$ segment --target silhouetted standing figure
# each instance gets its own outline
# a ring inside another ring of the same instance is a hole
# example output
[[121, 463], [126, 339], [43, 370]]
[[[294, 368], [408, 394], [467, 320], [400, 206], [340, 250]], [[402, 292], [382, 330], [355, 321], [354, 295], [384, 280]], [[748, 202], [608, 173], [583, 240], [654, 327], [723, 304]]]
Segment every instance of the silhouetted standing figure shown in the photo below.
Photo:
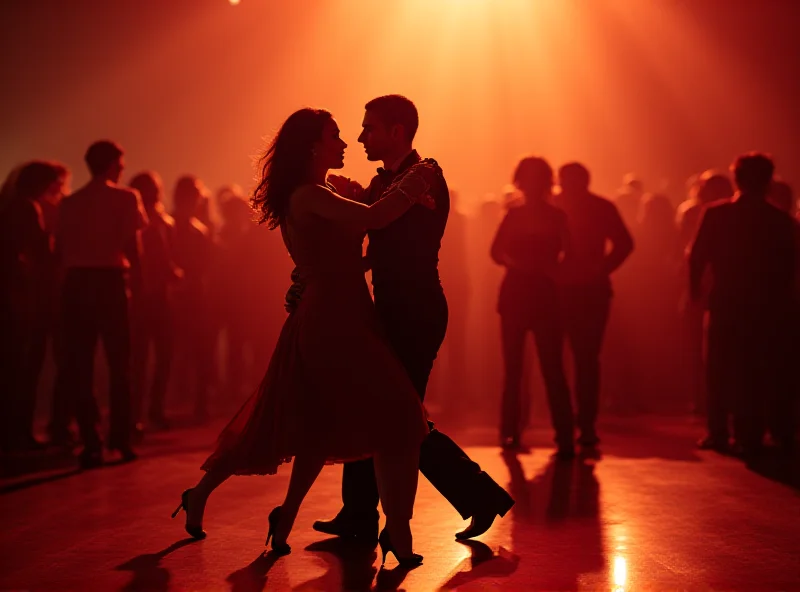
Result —
[[[774, 433], [789, 429], [784, 422], [786, 417], [794, 417], [792, 424], [794, 430], [800, 418], [800, 406], [797, 401], [800, 396], [800, 376], [794, 371], [790, 375], [788, 388], [779, 393], [769, 412], [769, 420], [770, 432]], [[797, 220], [798, 212], [797, 203], [792, 186], [787, 182], [780, 180], [775, 180], [772, 185], [769, 196], [769, 202], [795, 219], [796, 224], [800, 224]], [[791, 320], [792, 333], [789, 345], [789, 355], [792, 360], [800, 359], [800, 302], [798, 302]], [[791, 441], [791, 437], [785, 434], [783, 438]], [[800, 260], [796, 263], [800, 266]]]
[[69, 175], [68, 170], [56, 162], [32, 161], [20, 168], [13, 184], [11, 200], [2, 213], [2, 219], [3, 283], [4, 312], [11, 315], [8, 326], [3, 328], [3, 339], [11, 339], [13, 352], [6, 354], [11, 365], [1, 393], [4, 403], [2, 414], [4, 422], [2, 431], [3, 447], [15, 450], [29, 450], [42, 448], [32, 433], [39, 380], [45, 357], [48, 336], [54, 333], [53, 296], [56, 292], [57, 267], [53, 250], [53, 237], [45, 222], [44, 209], [46, 203], [57, 203], [62, 197]]
[[175, 236], [173, 255], [175, 264], [183, 270], [183, 277], [174, 294], [173, 311], [176, 328], [176, 367], [174, 373], [177, 386], [191, 394], [196, 420], [203, 421], [209, 417], [208, 401], [213, 375], [212, 360], [213, 356], [212, 325], [209, 315], [207, 280], [211, 262], [212, 236], [207, 226], [196, 217], [198, 205], [203, 197], [199, 180], [192, 176], [183, 176], [176, 183], [173, 199], [174, 204]]
[[[133, 311], [133, 352], [132, 377], [133, 421], [138, 431], [142, 426], [145, 399], [148, 406], [147, 418], [150, 426], [157, 429], [167, 429], [169, 425], [165, 412], [165, 398], [169, 382], [173, 353], [173, 325], [170, 298], [171, 287], [183, 274], [174, 262], [172, 253], [175, 236], [175, 222], [165, 211], [162, 199], [162, 183], [159, 176], [152, 172], [144, 172], [134, 176], [129, 186], [139, 192], [148, 218], [148, 224], [141, 235], [143, 281], [142, 292]], [[147, 387], [149, 353], [152, 346], [154, 357], [154, 364], [150, 388]]]
[[[20, 321], [20, 307], [26, 303], [27, 270], [21, 253], [32, 243], [28, 237], [36, 235], [42, 227], [33, 207], [24, 200], [18, 200], [15, 189], [16, 179], [22, 167], [18, 167], [10, 172], [4, 180], [0, 197], [0, 450], [13, 450], [18, 447], [16, 440], [19, 422], [14, 413], [14, 408], [18, 404], [20, 375], [23, 355], [20, 344], [24, 334], [24, 326]], [[20, 224], [20, 217], [28, 220], [27, 225]], [[27, 227], [33, 232], [22, 232]]]
[[473, 391], [470, 387], [468, 375], [467, 349], [468, 341], [468, 322], [471, 299], [471, 289], [467, 251], [467, 233], [468, 219], [466, 214], [456, 210], [459, 194], [450, 190], [451, 208], [440, 254], [440, 267], [443, 287], [448, 291], [448, 326], [447, 337], [442, 347], [445, 362], [443, 403], [445, 412], [461, 417], [466, 403], [473, 404]]
[[674, 207], [667, 196], [660, 194], [647, 194], [643, 199], [635, 239], [637, 247], [628, 264], [631, 275], [635, 278], [637, 298], [632, 308], [636, 331], [631, 337], [635, 346], [630, 362], [639, 368], [642, 387], [630, 402], [634, 410], [642, 412], [662, 412], [675, 409], [685, 390], [680, 370], [684, 367], [679, 362], [679, 317], [681, 248]]
[[501, 348], [485, 348], [486, 343], [500, 344], [501, 340], [499, 323], [496, 317], [497, 296], [504, 271], [488, 257], [493, 239], [505, 213], [503, 205], [490, 194], [484, 197], [470, 223], [469, 260], [472, 275], [475, 279], [471, 310], [469, 352], [470, 378], [476, 393], [472, 421], [481, 425], [495, 425], [494, 416], [498, 407], [502, 389], [503, 376]]
[[[578, 408], [577, 421], [580, 432], [579, 443], [586, 447], [596, 446], [599, 441], [595, 427], [599, 406], [600, 382], [600, 356], [612, 298], [611, 274], [620, 267], [633, 251], [633, 240], [615, 205], [611, 202], [590, 192], [590, 172], [580, 163], [569, 163], [559, 170], [560, 195], [556, 203], [567, 215], [570, 238], [570, 248], [564, 262], [562, 276], [562, 293], [566, 333], [573, 355], [575, 367], [575, 389]], [[609, 242], [612, 249], [606, 249]]]
[[84, 447], [81, 457], [82, 466], [89, 468], [102, 464], [101, 440], [97, 430], [97, 409], [93, 393], [93, 382], [95, 350], [98, 338], [102, 339], [109, 368], [110, 390], [110, 422], [109, 449], [119, 451], [125, 461], [136, 458], [130, 446], [131, 425], [130, 361], [129, 286], [135, 297], [140, 292], [141, 280], [138, 244], [138, 231], [145, 226], [147, 220], [137, 192], [117, 185], [123, 169], [123, 150], [110, 141], [99, 141], [89, 147], [85, 159], [92, 176], [90, 182], [61, 202], [57, 232], [57, 243], [66, 271], [62, 299], [62, 321], [66, 350], [64, 364], [65, 384], [74, 398], [74, 407]]
[[[709, 298], [708, 354], [707, 363], [709, 398], [709, 432], [718, 450], [728, 449], [727, 414], [717, 411], [716, 406], [731, 406], [734, 413], [734, 437], [743, 454], [750, 456], [760, 453], [765, 425], [766, 406], [785, 397], [784, 392], [790, 388], [792, 322], [795, 310], [796, 246], [796, 227], [793, 219], [767, 202], [774, 169], [773, 161], [765, 155], [752, 153], [739, 157], [733, 165], [737, 193], [734, 200], [709, 207], [704, 215], [690, 255], [690, 283], [693, 299], [702, 297], [702, 282], [706, 269], [711, 269], [712, 283]], [[792, 414], [786, 414], [781, 426], [777, 426], [773, 435], [777, 442], [787, 448], [791, 446], [793, 435]]]
[[258, 230], [253, 221], [253, 212], [249, 204], [240, 196], [232, 195], [219, 206], [223, 223], [219, 231], [214, 268], [212, 272], [215, 314], [226, 334], [225, 397], [233, 404], [238, 405], [245, 389], [250, 391], [257, 386], [257, 373], [263, 373], [263, 367], [251, 368], [247, 360], [247, 348], [252, 350], [254, 365], [260, 349], [265, 349], [259, 333], [264, 331], [256, 323], [252, 311], [258, 309], [263, 303], [258, 285], [263, 279], [252, 273], [252, 269], [263, 269], [267, 276], [267, 268], [260, 259], [263, 250], [255, 234]]
[[[704, 412], [708, 418], [709, 410], [705, 362], [706, 320], [708, 305], [706, 298], [695, 301], [691, 299], [689, 291], [688, 272], [684, 271], [684, 293], [682, 297], [682, 305], [686, 334], [686, 347], [685, 351], [694, 411], [698, 413]], [[687, 256], [696, 235], [704, 212], [709, 205], [722, 200], [729, 200], [734, 194], [733, 186], [727, 175], [708, 170], [698, 177], [693, 195], [678, 207], [677, 220], [682, 249]], [[728, 409], [716, 403], [714, 413], [723, 413], [726, 419], [709, 420], [709, 424], [718, 425], [722, 422], [727, 422]], [[702, 449], [715, 447], [714, 439], [708, 434], [697, 443]]]
[[[208, 391], [219, 391], [221, 384], [220, 356], [218, 351], [222, 329], [222, 322], [217, 311], [210, 304], [210, 293], [207, 285], [206, 298], [207, 303], [206, 310], [204, 336], [208, 353]], [[195, 216], [206, 228], [211, 239], [209, 254], [211, 265], [219, 256], [217, 239], [219, 228], [212, 201], [207, 188], [199, 181], [200, 196]], [[217, 214], [219, 211], [219, 206], [226, 196], [218, 194], [215, 198]]]
[[491, 248], [491, 256], [495, 263], [506, 268], [497, 308], [501, 318], [502, 343], [505, 366], [505, 382], [502, 399], [501, 442], [504, 448], [516, 448], [520, 446], [522, 417], [521, 392], [524, 367], [525, 338], [529, 330], [533, 334], [547, 395], [559, 456], [570, 457], [574, 455], [574, 433], [572, 405], [563, 362], [563, 330], [556, 279], [561, 259], [568, 245], [568, 232], [566, 214], [549, 203], [553, 184], [553, 170], [543, 158], [529, 157], [520, 161], [514, 174], [514, 184], [523, 194], [523, 204], [510, 207], [497, 232]]
[[644, 185], [641, 179], [632, 173], [625, 175], [622, 187], [618, 190], [615, 202], [617, 209], [627, 228], [632, 228], [637, 224], [643, 199], [645, 194]]
[[[371, 266], [374, 298], [377, 313], [388, 340], [411, 380], [419, 396], [423, 400], [434, 361], [445, 336], [448, 314], [447, 303], [438, 274], [438, 255], [450, 208], [449, 191], [442, 176], [440, 182], [431, 186], [432, 208], [417, 204], [397, 220], [380, 230], [370, 230], [367, 257]], [[464, 519], [472, 517], [472, 524], [456, 535], [460, 540], [477, 536], [489, 529], [497, 515], [504, 516], [514, 503], [510, 496], [447, 436], [432, 428], [421, 447], [420, 470], [437, 490], [449, 501]], [[411, 146], [419, 123], [416, 107], [409, 99], [398, 95], [388, 95], [368, 102], [359, 140], [363, 145], [370, 161], [383, 161], [384, 166], [372, 180], [363, 198], [367, 203], [376, 202], [386, 188], [422, 159]], [[355, 536], [374, 541], [378, 531], [378, 493], [372, 459], [345, 464], [342, 489], [344, 507], [332, 521], [317, 521], [313, 527], [319, 531], [340, 536]]]

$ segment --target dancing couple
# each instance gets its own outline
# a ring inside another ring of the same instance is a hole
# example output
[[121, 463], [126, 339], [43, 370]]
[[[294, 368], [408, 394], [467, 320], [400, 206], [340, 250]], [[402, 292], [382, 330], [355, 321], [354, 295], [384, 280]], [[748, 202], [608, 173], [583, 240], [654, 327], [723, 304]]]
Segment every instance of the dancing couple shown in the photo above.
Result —
[[[302, 501], [325, 464], [344, 462], [343, 508], [333, 520], [316, 522], [313, 527], [322, 533], [380, 543], [384, 562], [391, 551], [404, 568], [420, 565], [423, 556], [413, 553], [410, 525], [420, 470], [471, 525], [455, 536], [461, 540], [480, 535], [511, 508], [515, 501], [452, 441], [429, 423], [422, 404], [429, 376], [447, 326], [447, 304], [438, 276], [438, 253], [449, 211], [449, 193], [441, 168], [432, 159], [422, 159], [411, 145], [419, 123], [416, 107], [407, 98], [392, 94], [368, 102], [360, 138], [370, 161], [384, 161], [366, 191], [354, 181], [327, 173], [342, 168], [346, 145], [330, 112], [303, 108], [288, 118], [260, 161], [260, 180], [252, 199], [262, 222], [279, 229], [296, 267], [287, 301], [288, 314], [261, 386], [223, 430], [214, 453], [203, 464], [204, 475], [196, 486], [184, 492], [177, 511], [186, 510], [186, 531], [195, 538], [204, 538], [203, 515], [209, 495], [232, 475], [274, 474], [281, 463], [294, 460], [286, 498], [268, 517], [267, 542], [277, 554], [291, 552], [287, 540]], [[362, 246], [365, 230], [370, 235], [367, 260], [372, 269], [374, 303], [365, 280]], [[378, 536], [378, 500], [386, 516], [386, 526]]]

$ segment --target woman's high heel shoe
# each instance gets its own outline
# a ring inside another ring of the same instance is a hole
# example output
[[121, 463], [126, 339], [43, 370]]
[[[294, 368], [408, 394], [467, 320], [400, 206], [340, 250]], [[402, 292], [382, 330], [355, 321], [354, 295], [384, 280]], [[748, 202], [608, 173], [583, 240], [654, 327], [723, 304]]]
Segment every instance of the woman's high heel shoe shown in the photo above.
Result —
[[276, 554], [283, 555], [289, 554], [291, 551], [291, 547], [286, 542], [280, 543], [276, 542], [276, 540], [273, 536], [280, 518], [282, 506], [277, 506], [269, 514], [268, 519], [269, 527], [267, 537], [264, 545], [269, 547], [270, 539], [272, 539], [272, 549]]
[[382, 567], [385, 563], [387, 554], [391, 552], [394, 554], [399, 563], [400, 567], [405, 568], [413, 568], [422, 564], [423, 560], [423, 555], [413, 553], [408, 557], [402, 557], [398, 555], [390, 539], [388, 531], [385, 527], [381, 532], [378, 540], [382, 554]]
[[172, 519], [176, 518], [180, 511], [184, 510], [187, 516], [187, 520], [185, 524], [185, 530], [190, 536], [197, 540], [202, 540], [207, 536], [201, 525], [191, 525], [188, 521], [189, 497], [192, 489], [187, 489], [182, 493], [180, 504], [172, 514]]

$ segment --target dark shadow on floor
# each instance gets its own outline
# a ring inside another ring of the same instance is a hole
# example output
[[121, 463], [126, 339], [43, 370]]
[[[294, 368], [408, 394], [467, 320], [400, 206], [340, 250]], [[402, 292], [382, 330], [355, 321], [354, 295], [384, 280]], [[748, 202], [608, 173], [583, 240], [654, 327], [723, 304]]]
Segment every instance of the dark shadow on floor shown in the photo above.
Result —
[[[388, 567], [381, 567], [378, 572], [374, 588], [372, 589], [376, 592], [386, 592], [399, 590], [408, 573], [413, 569], [424, 569], [424, 563], [416, 568], [404, 568], [397, 564], [393, 564]], [[386, 561], [392, 561], [388, 559]]]
[[476, 540], [459, 541], [460, 543], [470, 548], [471, 556], [463, 560], [456, 569], [456, 573], [444, 584], [438, 590], [454, 590], [466, 585], [475, 583], [482, 579], [508, 577], [516, 571], [520, 561], [520, 557], [501, 547], [496, 555], [488, 545]]
[[800, 491], [800, 456], [796, 455], [792, 457], [782, 455], [776, 451], [772, 450], [767, 450], [763, 455], [746, 463], [748, 469], [761, 476], [796, 489]]
[[696, 443], [698, 438], [697, 427], [687, 423], [678, 433], [668, 429], [660, 429], [659, 419], [648, 416], [603, 421], [601, 434], [603, 454], [617, 457], [638, 459], [651, 458], [679, 461], [700, 462], [702, 458], [697, 454]]
[[171, 553], [183, 547], [196, 542], [192, 537], [176, 542], [158, 553], [140, 555], [116, 567], [116, 571], [133, 571], [133, 579], [120, 590], [124, 592], [165, 592], [169, 589], [170, 575], [169, 571], [160, 565], [161, 560]]
[[68, 478], [79, 474], [83, 472], [80, 468], [75, 468], [75, 461], [70, 469], [41, 473], [37, 473], [24, 478], [15, 479], [1, 486], [0, 487], [0, 495], [8, 494], [13, 492], [48, 483]]
[[231, 586], [231, 592], [260, 592], [265, 589], [267, 581], [267, 574], [272, 567], [282, 556], [272, 552], [264, 552], [248, 565], [234, 572], [229, 575], [226, 580]]
[[[605, 454], [625, 458], [655, 458], [680, 461], [699, 462], [701, 458], [696, 451], [696, 441], [702, 434], [703, 428], [686, 415], [678, 417], [650, 415], [639, 415], [630, 417], [600, 416], [598, 430], [602, 441], [601, 446]], [[443, 426], [446, 432], [463, 446], [482, 446], [495, 447], [499, 445], [499, 437], [497, 431], [493, 429]], [[549, 425], [537, 422], [526, 430], [523, 436], [523, 445], [532, 450], [544, 449], [550, 450], [554, 449], [552, 429]]]
[[321, 576], [297, 586], [293, 590], [331, 590], [366, 591], [371, 589], [372, 583], [378, 570], [374, 565], [377, 555], [375, 544], [369, 545], [346, 540], [339, 537], [334, 537], [315, 542], [307, 546], [304, 550], [316, 553], [328, 564], [327, 571]]
[[[535, 547], [539, 553], [538, 561], [548, 566], [549, 577], [556, 589], [576, 589], [583, 576], [601, 571], [605, 568], [607, 560], [603, 542], [602, 525], [600, 519], [600, 486], [595, 474], [596, 459], [580, 458], [565, 461], [553, 456], [544, 469], [530, 479], [526, 478], [521, 461], [514, 452], [506, 452], [503, 457], [510, 474], [509, 492], [517, 501], [511, 512], [513, 549]], [[567, 559], [559, 549], [575, 550]]]
[[49, 447], [40, 451], [25, 453], [0, 453], [0, 480], [12, 479], [35, 473], [62, 472], [75, 468], [77, 464], [77, 460], [70, 450], [56, 447]]

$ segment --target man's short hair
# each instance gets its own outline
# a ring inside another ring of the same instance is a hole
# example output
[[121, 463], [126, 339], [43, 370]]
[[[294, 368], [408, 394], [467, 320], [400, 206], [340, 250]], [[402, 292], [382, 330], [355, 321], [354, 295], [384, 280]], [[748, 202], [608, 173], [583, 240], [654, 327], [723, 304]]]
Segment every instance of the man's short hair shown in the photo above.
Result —
[[110, 167], [117, 162], [124, 152], [118, 144], [108, 140], [103, 140], [93, 143], [88, 149], [84, 158], [87, 165], [93, 177], [99, 176], [109, 170]]
[[414, 139], [419, 123], [419, 118], [417, 109], [413, 102], [404, 96], [398, 95], [386, 95], [374, 99], [368, 102], [365, 106], [365, 110], [375, 112], [384, 124], [388, 127], [395, 125], [399, 125], [403, 127], [406, 137], [409, 142]]
[[559, 181], [562, 185], [566, 184], [573, 188], [578, 187], [585, 189], [589, 188], [591, 178], [589, 170], [583, 164], [576, 162], [571, 162], [560, 167], [558, 174]]
[[52, 184], [57, 181], [66, 179], [69, 174], [68, 169], [59, 163], [46, 161], [33, 161], [26, 164], [20, 169], [14, 185], [14, 192], [17, 197], [25, 199], [35, 199], [43, 195]]
[[544, 185], [551, 185], [553, 178], [553, 171], [549, 163], [543, 157], [529, 156], [520, 160], [515, 170], [513, 177], [514, 184], [518, 187], [520, 182], [526, 181]]
[[759, 193], [766, 195], [770, 188], [773, 178], [775, 167], [772, 158], [767, 154], [752, 152], [738, 157], [732, 166], [735, 182], [740, 191], [747, 192]]

